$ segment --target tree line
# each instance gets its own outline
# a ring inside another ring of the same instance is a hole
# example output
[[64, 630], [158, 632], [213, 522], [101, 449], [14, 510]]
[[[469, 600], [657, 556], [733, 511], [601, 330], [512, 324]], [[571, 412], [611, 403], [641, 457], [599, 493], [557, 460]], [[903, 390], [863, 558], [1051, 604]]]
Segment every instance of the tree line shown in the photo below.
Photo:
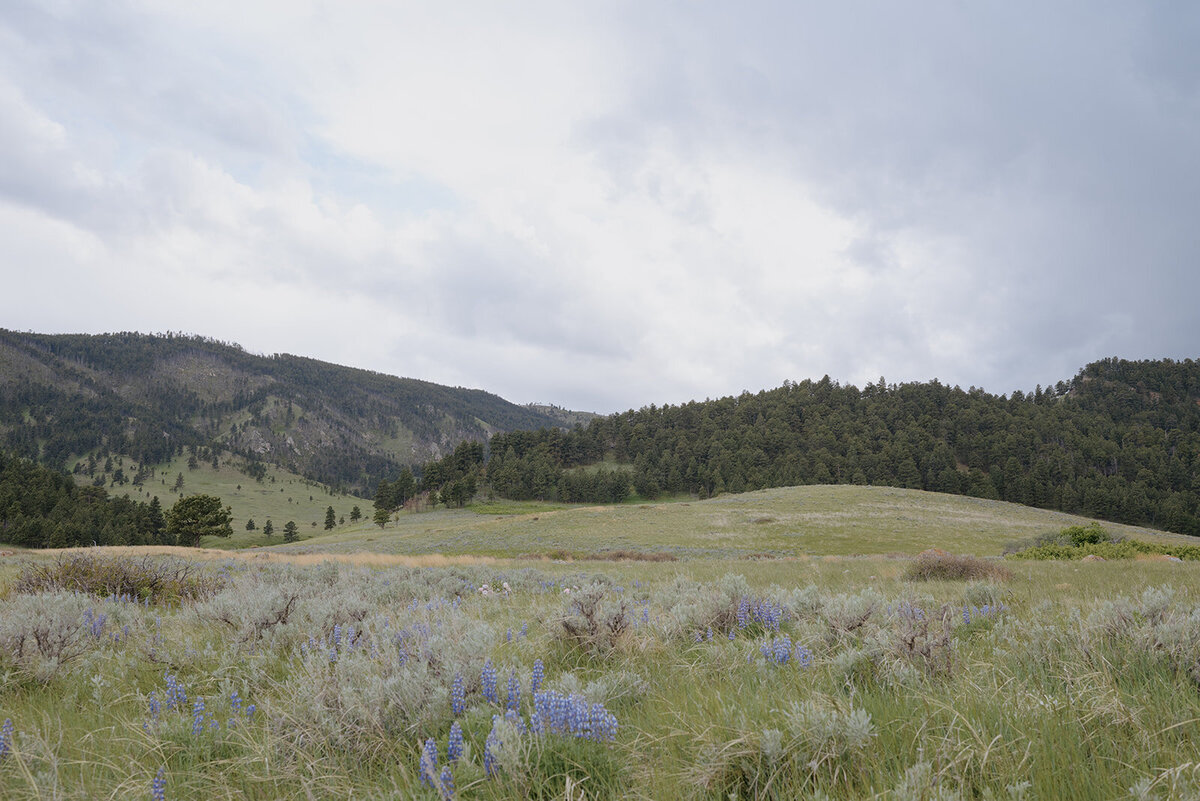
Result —
[[57, 548], [99, 545], [198, 545], [202, 536], [231, 536], [231, 510], [216, 496], [197, 494], [182, 497], [168, 510], [163, 509], [157, 496], [148, 502], [134, 501], [127, 496], [111, 497], [102, 487], [78, 485], [65, 473], [44, 467], [30, 460], [0, 451], [0, 542], [28, 548]]
[[932, 382], [889, 384], [882, 378], [860, 389], [824, 377], [739, 396], [676, 405], [654, 406], [598, 418], [569, 432], [553, 428], [493, 435], [486, 449], [476, 443], [421, 468], [416, 490], [437, 493], [469, 476], [487, 491], [504, 498], [617, 503], [632, 491], [647, 499], [684, 492], [701, 498], [772, 487], [811, 484], [876, 484], [990, 498], [1200, 536], [1200, 361], [1128, 361], [1108, 358], [1085, 367], [1072, 381], [1006, 396]]

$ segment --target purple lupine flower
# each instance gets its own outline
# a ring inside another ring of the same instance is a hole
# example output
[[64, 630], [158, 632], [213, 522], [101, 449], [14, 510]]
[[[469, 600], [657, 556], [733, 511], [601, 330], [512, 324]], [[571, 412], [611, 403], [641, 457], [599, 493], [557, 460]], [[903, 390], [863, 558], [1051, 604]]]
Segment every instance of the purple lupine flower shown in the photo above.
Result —
[[429, 738], [424, 743], [419, 760], [419, 770], [421, 782], [432, 788], [436, 786], [438, 775], [438, 758], [437, 745], [433, 739]]
[[464, 680], [461, 673], [457, 673], [452, 683], [451, 694], [452, 713], [456, 717], [461, 716], [465, 710], [465, 691]]
[[516, 711], [519, 707], [521, 691], [520, 683], [515, 669], [513, 669], [510, 674], [507, 686], [507, 698], [506, 709]]
[[166, 789], [165, 768], [160, 766], [151, 784], [151, 792], [153, 801], [165, 801], [166, 797]]
[[582, 695], [567, 696], [555, 691], [547, 691], [538, 694], [534, 700], [535, 711], [530, 715], [534, 733], [539, 735], [547, 732], [600, 741], [614, 739], [617, 723], [616, 718], [600, 703], [589, 705]]
[[2, 727], [0, 727], [0, 759], [2, 759], [12, 752], [13, 748], [14, 728], [12, 721], [6, 718]]
[[462, 755], [464, 748], [464, 740], [462, 728], [460, 722], [456, 720], [452, 724], [450, 731], [448, 744], [447, 755], [448, 762], [453, 763]]
[[187, 696], [186, 691], [182, 683], [173, 675], [164, 672], [164, 680], [167, 686], [166, 701], [167, 709], [183, 709], [187, 701]]
[[482, 668], [481, 677], [482, 691], [485, 698], [492, 703], [498, 703], [497, 682], [497, 672], [491, 661], [487, 660]]
[[440, 792], [444, 800], [452, 799], [454, 795], [454, 783], [452, 774], [449, 765], [445, 765], [442, 769], [440, 776]]
[[148, 697], [149, 719], [143, 723], [143, 731], [149, 732], [158, 725], [161, 708], [161, 703], [158, 699], [156, 693], [151, 692]]
[[505, 721], [513, 725], [520, 735], [524, 735], [528, 733], [528, 729], [522, 716], [515, 709], [507, 709], [504, 717]]
[[236, 718], [241, 715], [242, 706], [242, 702], [237, 690], [232, 690], [230, 697], [230, 704], [231, 716], [229, 719], [227, 728], [234, 728], [236, 725]]
[[501, 746], [501, 742], [498, 732], [501, 718], [497, 715], [493, 715], [493, 726], [485, 742], [484, 761], [484, 766], [487, 777], [491, 778], [497, 775], [499, 770], [499, 764], [497, 755]]
[[537, 659], [534, 664], [531, 679], [531, 696], [535, 696], [539, 691], [544, 680], [544, 666], [541, 659]]
[[193, 724], [192, 731], [193, 735], [200, 735], [204, 729], [204, 721], [205, 705], [202, 697], [198, 697], [193, 704]]

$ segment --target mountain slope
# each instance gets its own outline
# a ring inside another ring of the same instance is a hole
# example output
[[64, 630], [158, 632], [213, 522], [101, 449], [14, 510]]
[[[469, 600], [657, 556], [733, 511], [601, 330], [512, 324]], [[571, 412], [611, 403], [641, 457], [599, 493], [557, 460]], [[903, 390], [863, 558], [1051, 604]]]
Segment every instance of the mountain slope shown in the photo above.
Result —
[[235, 345], [195, 336], [124, 333], [100, 335], [43, 335], [0, 330], [0, 447], [52, 466], [69, 468], [74, 460], [99, 451], [125, 454], [145, 463], [163, 463], [186, 448], [228, 449], [249, 459], [271, 462], [330, 485], [364, 489], [403, 466], [437, 458], [463, 440], [484, 440], [495, 432], [555, 425], [553, 418], [486, 392], [385, 375], [286, 354], [258, 357]]

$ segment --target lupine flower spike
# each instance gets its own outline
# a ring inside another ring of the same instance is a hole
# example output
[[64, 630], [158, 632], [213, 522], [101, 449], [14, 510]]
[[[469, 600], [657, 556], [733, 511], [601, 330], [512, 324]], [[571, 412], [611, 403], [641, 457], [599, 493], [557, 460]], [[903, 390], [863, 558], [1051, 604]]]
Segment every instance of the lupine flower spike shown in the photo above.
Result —
[[165, 789], [166, 791], [165, 768], [160, 767], [151, 784], [151, 793], [153, 801], [165, 801], [166, 797]]

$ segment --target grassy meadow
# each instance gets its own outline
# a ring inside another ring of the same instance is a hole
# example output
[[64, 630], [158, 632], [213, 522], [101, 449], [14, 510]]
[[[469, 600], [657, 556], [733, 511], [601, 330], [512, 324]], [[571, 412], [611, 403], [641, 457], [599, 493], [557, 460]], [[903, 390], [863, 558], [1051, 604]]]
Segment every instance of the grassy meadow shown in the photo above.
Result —
[[[805, 487], [690, 502], [591, 508], [506, 503], [404, 515], [384, 529], [362, 524], [289, 546], [235, 550], [101, 549], [60, 554], [22, 552], [0, 559], [0, 721], [11, 720], [11, 734], [0, 734], [0, 799], [796, 799], [1194, 799], [1200, 791], [1200, 563], [1167, 561], [1029, 562], [999, 560], [1004, 543], [1081, 522], [1066, 515], [970, 499], [883, 488]], [[990, 579], [916, 581], [906, 577], [916, 553], [930, 546], [978, 556]], [[675, 561], [590, 561], [581, 557], [611, 550], [671, 554]], [[1130, 536], [1179, 538], [1104, 524]]]
[[[632, 503], [599, 507], [503, 502], [430, 512], [401, 512], [384, 530], [367, 520], [283, 549], [289, 551], [475, 554], [501, 557], [565, 553], [585, 555], [620, 550], [668, 553], [679, 558], [779, 558], [834, 555], [911, 554], [935, 547], [982, 556], [1000, 555], [1006, 543], [1090, 521], [1077, 516], [997, 501], [895, 488], [836, 485], [770, 489], [700, 501], [684, 500], [662, 503]], [[1107, 529], [1125, 536], [1186, 543], [1194, 538], [1116, 524], [1105, 524]]]

